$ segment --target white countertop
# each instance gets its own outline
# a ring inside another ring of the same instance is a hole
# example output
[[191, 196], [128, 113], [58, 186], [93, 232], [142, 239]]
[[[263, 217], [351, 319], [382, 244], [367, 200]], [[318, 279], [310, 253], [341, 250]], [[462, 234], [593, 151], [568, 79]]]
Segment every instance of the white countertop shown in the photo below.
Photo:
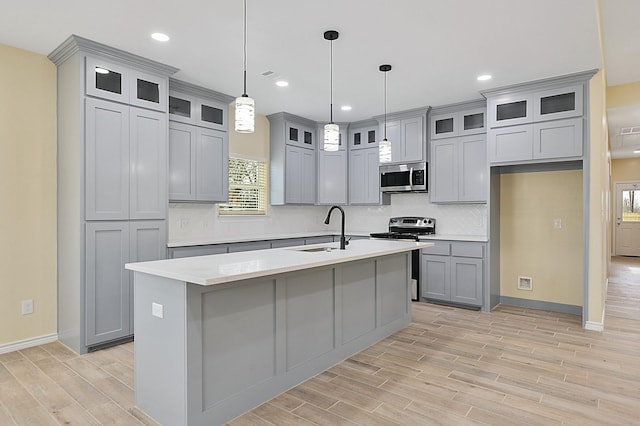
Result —
[[[179, 247], [234, 243], [256, 241], [260, 241], [282, 239], [309, 238], [330, 235], [339, 236], [339, 232], [308, 232], [281, 234], [262, 235], [258, 237], [232, 237], [203, 240], [194, 239], [177, 241], [172, 241], [167, 244], [168, 248]], [[459, 241], [482, 242], [487, 242], [489, 238], [485, 235], [433, 234], [435, 235], [425, 235], [420, 237], [421, 240], [444, 240]], [[370, 232], [362, 231], [349, 231], [344, 233], [348, 236], [358, 236], [369, 237]], [[387, 232], [385, 230], [378, 232]]]
[[[321, 244], [213, 255], [125, 264], [125, 269], [206, 286], [289, 272], [403, 252], [432, 246], [434, 243], [367, 239], [351, 241], [345, 250], [338, 250], [339, 242]], [[336, 249], [331, 251], [307, 252], [299, 250], [318, 248], [319, 247], [331, 247]]]

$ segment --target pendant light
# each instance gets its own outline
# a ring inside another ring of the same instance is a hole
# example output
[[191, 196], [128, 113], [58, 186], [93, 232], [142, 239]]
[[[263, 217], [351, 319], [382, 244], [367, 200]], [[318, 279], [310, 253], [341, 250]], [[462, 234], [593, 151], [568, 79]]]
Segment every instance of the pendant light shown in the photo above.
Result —
[[392, 68], [390, 64], [379, 65], [379, 70], [384, 73], [384, 136], [383, 140], [379, 142], [379, 163], [387, 163], [392, 161], [391, 142], [387, 138], [387, 74]]
[[235, 99], [235, 131], [239, 133], [254, 133], [255, 113], [255, 104], [254, 99], [249, 97], [246, 92], [246, 84], [247, 66], [246, 53], [247, 47], [246, 34], [247, 22], [246, 0], [244, 0], [244, 8], [243, 13], [244, 17], [243, 28], [243, 77], [244, 87], [243, 94]]
[[330, 123], [324, 126], [324, 151], [338, 151], [339, 147], [339, 126], [333, 122], [333, 118], [332, 114], [333, 108], [332, 87], [333, 67], [332, 63], [333, 57], [333, 40], [335, 40], [339, 37], [339, 33], [334, 30], [329, 30], [324, 32], [324, 39], [331, 42], [330, 67]]

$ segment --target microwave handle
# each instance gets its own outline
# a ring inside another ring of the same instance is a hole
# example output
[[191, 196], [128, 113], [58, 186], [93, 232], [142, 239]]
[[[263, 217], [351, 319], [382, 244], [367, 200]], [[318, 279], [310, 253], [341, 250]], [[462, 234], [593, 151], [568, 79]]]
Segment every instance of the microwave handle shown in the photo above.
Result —
[[409, 184], [412, 188], [413, 186], [413, 168], [410, 168], [409, 173]]

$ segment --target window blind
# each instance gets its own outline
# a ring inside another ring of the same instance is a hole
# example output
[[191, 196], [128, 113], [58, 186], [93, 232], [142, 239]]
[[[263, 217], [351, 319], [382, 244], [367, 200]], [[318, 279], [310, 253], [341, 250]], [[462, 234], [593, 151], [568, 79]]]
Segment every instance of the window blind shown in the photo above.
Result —
[[229, 196], [228, 203], [218, 205], [218, 211], [219, 215], [265, 215], [267, 208], [267, 162], [231, 157], [229, 159]]

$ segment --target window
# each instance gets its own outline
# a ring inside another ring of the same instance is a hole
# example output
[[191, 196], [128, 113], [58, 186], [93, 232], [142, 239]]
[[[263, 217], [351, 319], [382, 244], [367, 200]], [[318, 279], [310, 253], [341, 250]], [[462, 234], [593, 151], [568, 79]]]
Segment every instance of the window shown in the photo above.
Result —
[[229, 159], [229, 198], [228, 203], [218, 205], [218, 215], [265, 215], [267, 208], [267, 162], [231, 157]]

